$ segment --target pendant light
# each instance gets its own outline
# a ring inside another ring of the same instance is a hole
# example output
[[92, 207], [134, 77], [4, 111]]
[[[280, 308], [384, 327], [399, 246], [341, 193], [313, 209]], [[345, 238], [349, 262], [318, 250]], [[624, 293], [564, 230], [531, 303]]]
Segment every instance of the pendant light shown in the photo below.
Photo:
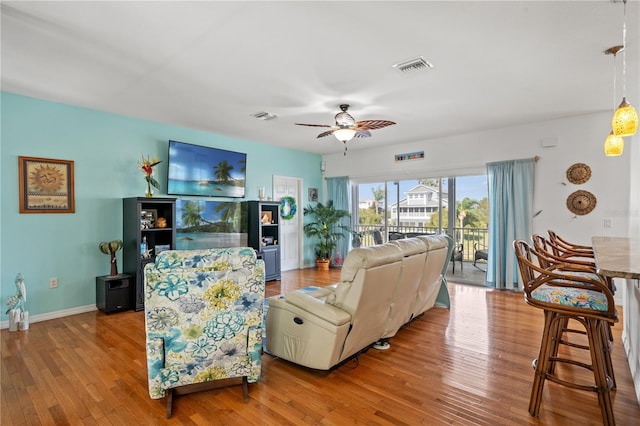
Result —
[[638, 115], [633, 106], [628, 103], [625, 96], [626, 88], [626, 55], [624, 47], [626, 47], [626, 6], [627, 0], [623, 0], [624, 5], [623, 26], [623, 98], [618, 108], [615, 112], [612, 121], [612, 131], [617, 136], [625, 137], [634, 135], [636, 133], [638, 126]]
[[612, 130], [609, 135], [605, 140], [604, 149], [605, 154], [607, 157], [618, 156], [622, 155], [624, 148], [624, 141], [623, 137], [614, 135]]
[[[606, 139], [604, 145], [604, 151], [606, 156], [619, 156], [623, 153], [624, 147], [624, 140], [622, 136], [618, 136], [614, 134], [613, 129]], [[621, 45], [617, 45], [605, 50], [604, 54], [613, 55], [613, 60], [614, 64], [613, 69], [613, 106], [615, 111], [616, 83], [616, 54], [625, 48]]]

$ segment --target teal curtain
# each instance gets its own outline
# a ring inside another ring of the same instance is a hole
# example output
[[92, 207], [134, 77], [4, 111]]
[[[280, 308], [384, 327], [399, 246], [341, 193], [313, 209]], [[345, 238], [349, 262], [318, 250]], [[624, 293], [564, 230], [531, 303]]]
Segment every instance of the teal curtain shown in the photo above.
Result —
[[498, 289], [522, 289], [521, 277], [519, 276], [516, 259], [512, 244], [515, 239], [530, 240], [532, 232], [533, 199], [535, 160], [531, 158], [490, 163], [487, 164], [489, 213], [489, 232], [488, 259], [486, 279], [487, 285]]
[[[350, 211], [350, 181], [348, 177], [333, 177], [326, 179], [327, 183], [327, 190], [328, 196], [327, 201], [332, 200], [335, 207], [337, 209]], [[349, 234], [346, 231], [344, 237], [337, 242], [336, 251], [340, 253], [341, 257], [344, 258], [349, 250], [350, 240]], [[350, 228], [351, 223], [350, 218], [346, 217], [347, 218], [342, 218], [341, 223]]]

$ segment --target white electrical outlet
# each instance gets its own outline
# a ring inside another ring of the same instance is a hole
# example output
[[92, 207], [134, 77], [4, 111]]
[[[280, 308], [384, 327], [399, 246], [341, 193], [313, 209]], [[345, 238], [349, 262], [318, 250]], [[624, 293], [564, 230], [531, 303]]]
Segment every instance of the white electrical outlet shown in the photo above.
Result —
[[49, 282], [50, 286], [50, 288], [57, 288], [58, 286], [58, 279], [54, 277], [52, 277]]
[[611, 219], [604, 219], [604, 228], [611, 228]]

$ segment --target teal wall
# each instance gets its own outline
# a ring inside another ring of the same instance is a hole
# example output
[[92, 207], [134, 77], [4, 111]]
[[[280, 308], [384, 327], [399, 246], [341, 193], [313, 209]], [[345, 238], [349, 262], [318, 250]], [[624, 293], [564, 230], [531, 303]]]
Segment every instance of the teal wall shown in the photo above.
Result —
[[[14, 278], [19, 271], [24, 275], [28, 296], [26, 306], [31, 316], [95, 304], [95, 277], [109, 273], [109, 257], [98, 250], [98, 242], [122, 238], [122, 197], [144, 196], [145, 182], [136, 165], [142, 155], [156, 156], [163, 162], [154, 168], [162, 189], [155, 191], [157, 196], [166, 196], [167, 151], [169, 139], [247, 153], [247, 199], [257, 199], [258, 186], [265, 186], [267, 194], [271, 194], [272, 174], [303, 178], [305, 195], [308, 187], [323, 188], [320, 167], [321, 157], [317, 155], [170, 125], [127, 117], [1, 92], [0, 186], [1, 190], [0, 223], [0, 293], [2, 320], [6, 320], [6, 297], [15, 294]], [[18, 193], [18, 156], [40, 157], [75, 161], [75, 214], [19, 214]], [[49, 277], [58, 277], [58, 289], [49, 289]], [[119, 272], [123, 271], [120, 251], [118, 257]], [[305, 248], [306, 256], [313, 251]], [[312, 259], [305, 259], [305, 263], [311, 263]]]

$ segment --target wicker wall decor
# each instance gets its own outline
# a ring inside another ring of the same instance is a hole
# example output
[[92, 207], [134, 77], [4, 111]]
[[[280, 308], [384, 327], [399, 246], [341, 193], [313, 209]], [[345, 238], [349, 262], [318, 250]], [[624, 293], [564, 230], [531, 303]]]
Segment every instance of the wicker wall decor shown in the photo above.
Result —
[[567, 169], [566, 174], [567, 178], [571, 183], [576, 184], [582, 184], [586, 182], [590, 179], [591, 175], [591, 169], [587, 164], [583, 163], [575, 163]]
[[595, 208], [597, 201], [595, 195], [588, 191], [580, 190], [574, 192], [568, 196], [566, 204], [568, 209], [573, 213], [577, 215], [585, 215], [591, 212]]

